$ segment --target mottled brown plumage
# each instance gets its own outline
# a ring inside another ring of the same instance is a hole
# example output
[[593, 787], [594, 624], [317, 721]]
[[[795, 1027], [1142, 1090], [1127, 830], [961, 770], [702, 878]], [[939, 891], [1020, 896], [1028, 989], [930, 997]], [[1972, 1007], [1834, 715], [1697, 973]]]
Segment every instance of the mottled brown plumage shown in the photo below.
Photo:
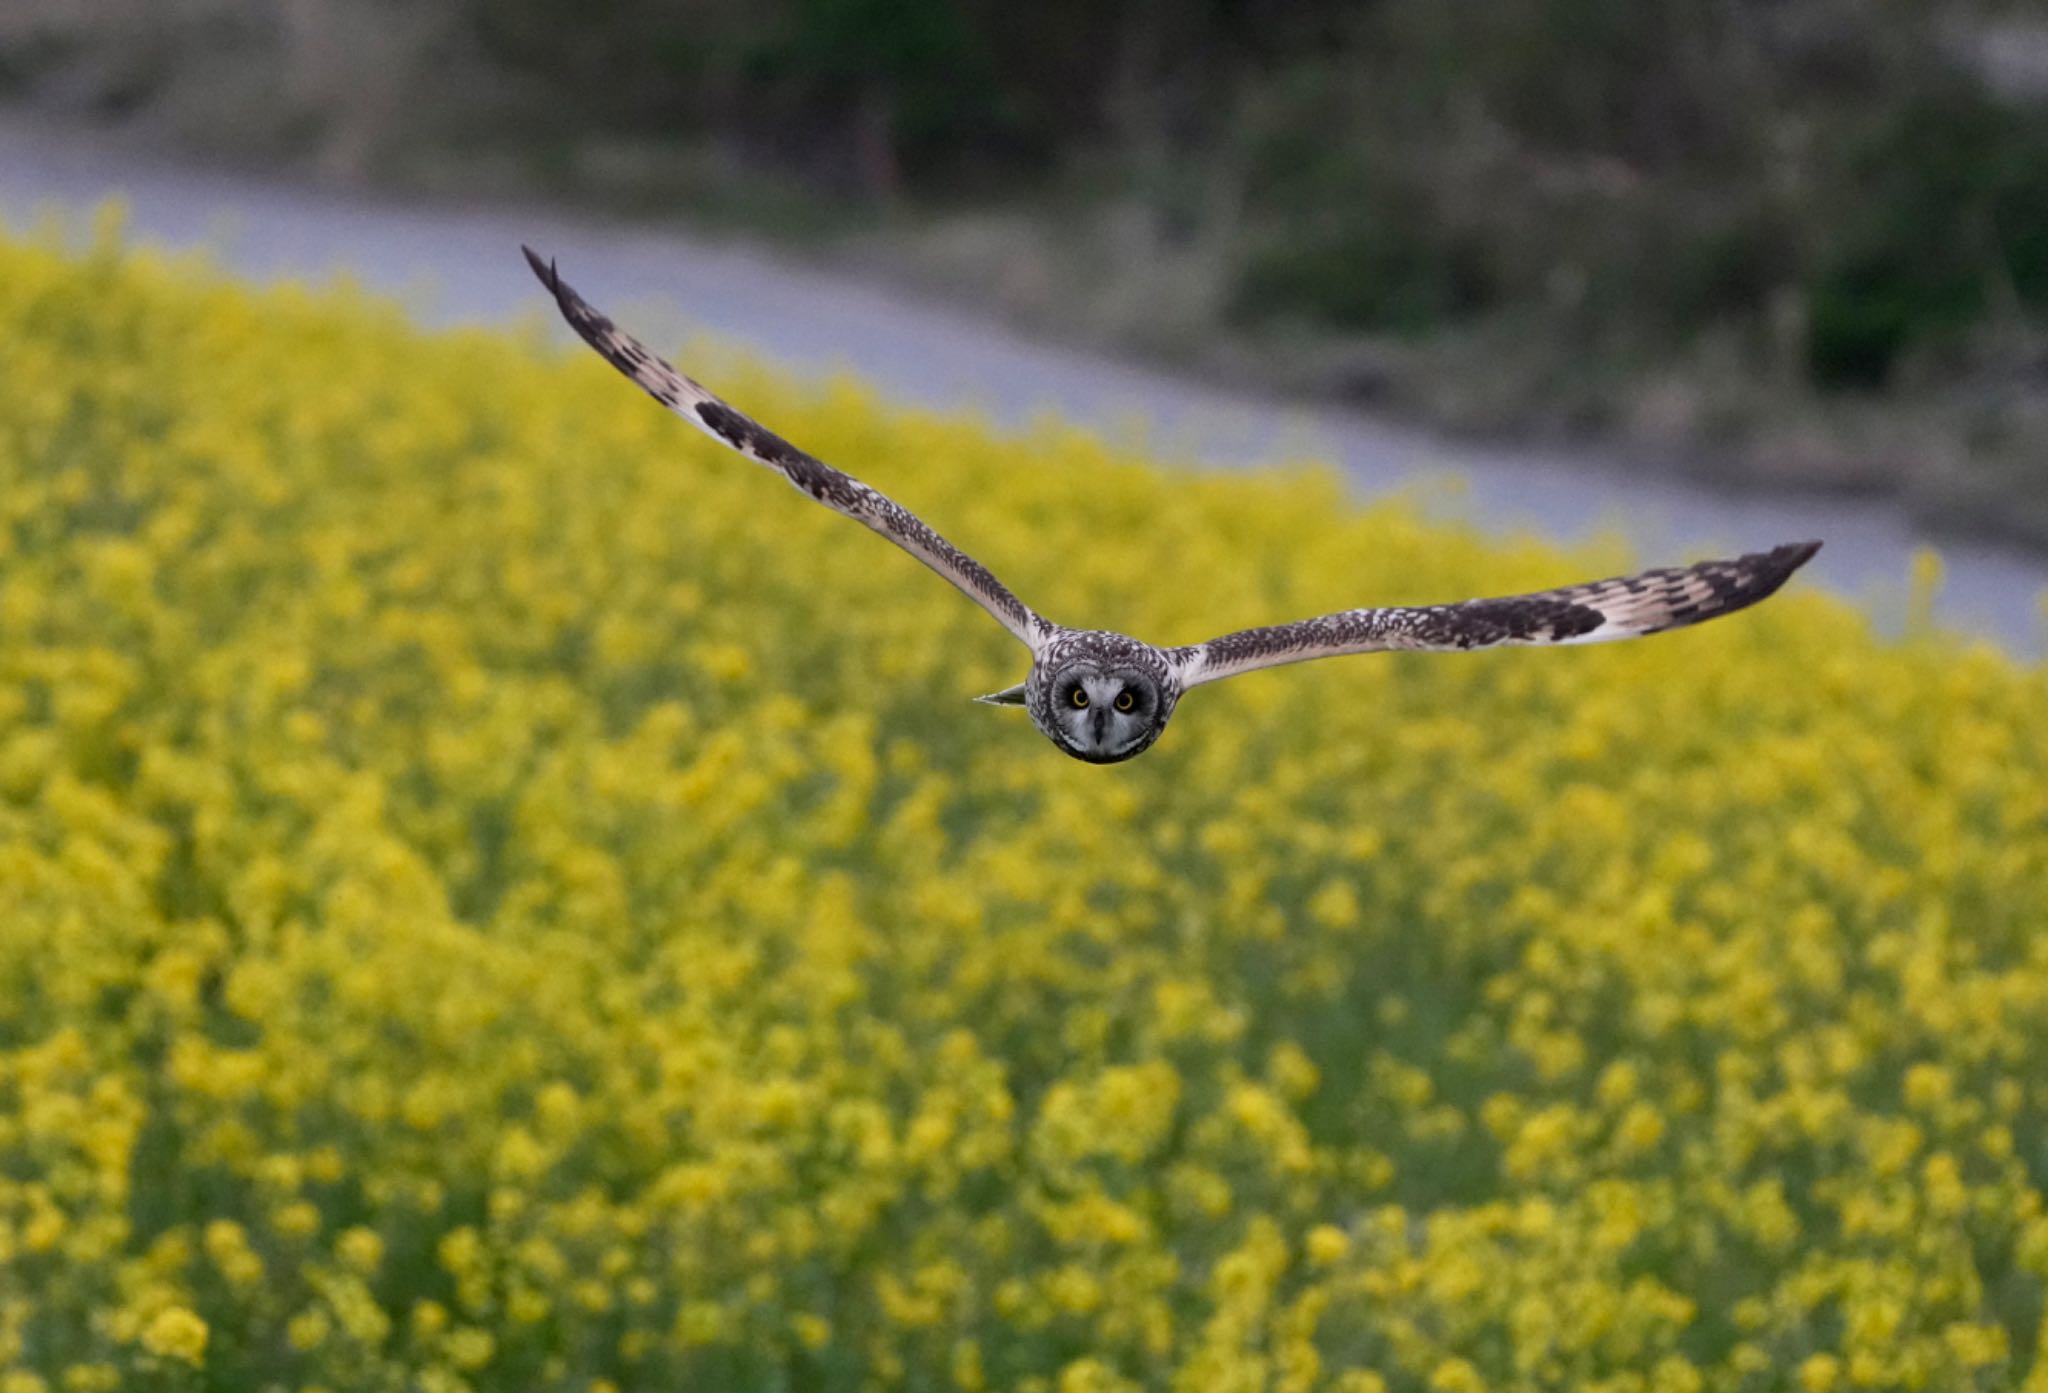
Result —
[[1727, 560], [1715, 560], [1527, 594], [1429, 606], [1358, 609], [1290, 623], [1235, 632], [1193, 647], [1169, 650], [1187, 687], [1260, 668], [1342, 654], [1405, 650], [1465, 650], [1503, 645], [1590, 643], [1640, 637], [1731, 613], [1770, 596], [1820, 548], [1820, 542], [1801, 542]]
[[1066, 753], [1097, 764], [1122, 761], [1149, 749], [1187, 689], [1239, 673], [1327, 656], [1394, 650], [1458, 651], [1512, 644], [1575, 644], [1631, 638], [1689, 625], [1742, 609], [1772, 594], [1819, 549], [1819, 541], [1788, 544], [1763, 552], [1520, 595], [1438, 605], [1356, 609], [1280, 625], [1241, 630], [1191, 647], [1160, 648], [1112, 631], [1069, 629], [1046, 620], [1016, 598], [995, 576], [893, 500], [810, 455], [715, 397], [616, 326], [569, 287], [549, 262], [525, 248], [527, 260], [575, 332], [643, 390], [718, 441], [780, 473], [800, 491], [885, 536], [975, 600], [1033, 652], [1027, 681], [981, 700], [1025, 707], [1036, 725]]
[[553, 295], [566, 321], [597, 352], [650, 395], [722, 443], [783, 474], [794, 487], [885, 536], [944, 577], [985, 608], [1018, 639], [1033, 647], [1056, 628], [1024, 606], [991, 572], [953, 546], [913, 514], [874, 489], [811, 456], [723, 402], [628, 335], [563, 282], [555, 268], [528, 248], [522, 248], [532, 269]]

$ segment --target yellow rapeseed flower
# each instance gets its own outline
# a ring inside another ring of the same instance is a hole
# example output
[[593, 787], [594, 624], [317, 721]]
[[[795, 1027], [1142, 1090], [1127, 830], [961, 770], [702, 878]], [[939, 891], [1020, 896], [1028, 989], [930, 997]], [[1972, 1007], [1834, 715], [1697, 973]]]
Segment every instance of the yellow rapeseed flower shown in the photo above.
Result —
[[1800, 1364], [1797, 1374], [1800, 1385], [1808, 1393], [1826, 1393], [1836, 1386], [1841, 1372], [1841, 1361], [1832, 1355], [1823, 1353], [1810, 1356]]
[[160, 1311], [143, 1330], [140, 1341], [150, 1353], [198, 1367], [203, 1364], [209, 1336], [208, 1326], [204, 1320], [187, 1308], [174, 1306]]
[[1331, 1224], [1321, 1224], [1310, 1230], [1306, 1237], [1306, 1250], [1311, 1260], [1319, 1265], [1327, 1266], [1340, 1260], [1349, 1251], [1350, 1241], [1342, 1230]]
[[[2041, 1359], [2048, 1206], [2038, 1167], [2048, 1004], [2048, 687], [2039, 668], [1925, 631], [1892, 641], [1825, 596], [1791, 594], [1730, 622], [1630, 646], [1321, 664], [1204, 691], [1148, 760], [1105, 772], [1048, 756], [1029, 728], [964, 700], [1021, 676], [1022, 652], [926, 573], [633, 396], [602, 365], [502, 333], [423, 334], [351, 293], [234, 287], [198, 263], [101, 245], [0, 251], [0, 1368], [22, 1388], [98, 1393], [199, 1367], [218, 1388], [721, 1387], [1100, 1389], [1704, 1389], [2018, 1386]], [[885, 408], [853, 382], [801, 385], [703, 346], [690, 359], [777, 430], [909, 501], [1042, 607], [1177, 642], [1294, 613], [1538, 587], [1631, 562], [1618, 547], [1487, 541], [1405, 502], [1357, 507], [1333, 474], [1195, 475], [1049, 422], [1006, 436], [968, 418]]]

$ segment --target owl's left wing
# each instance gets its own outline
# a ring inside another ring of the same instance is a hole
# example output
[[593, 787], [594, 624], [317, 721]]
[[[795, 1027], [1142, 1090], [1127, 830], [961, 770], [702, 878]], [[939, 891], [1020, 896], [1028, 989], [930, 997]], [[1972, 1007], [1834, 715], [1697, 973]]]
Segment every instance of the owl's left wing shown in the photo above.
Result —
[[875, 489], [806, 453], [724, 402], [651, 351], [594, 308], [560, 277], [553, 263], [522, 247], [530, 266], [555, 299], [564, 319], [590, 346], [649, 395], [722, 444], [784, 476], [795, 488], [890, 540], [973, 599], [1034, 652], [1059, 628], [1027, 607], [984, 566], [955, 547], [913, 513]]
[[1698, 623], [1745, 608], [1773, 594], [1822, 544], [1815, 541], [1782, 545], [1769, 551], [1526, 594], [1430, 606], [1357, 609], [1281, 625], [1239, 631], [1196, 645], [1167, 651], [1184, 688], [1254, 670], [1329, 656], [1391, 650], [1458, 651], [1505, 645], [1590, 643], [1632, 638]]

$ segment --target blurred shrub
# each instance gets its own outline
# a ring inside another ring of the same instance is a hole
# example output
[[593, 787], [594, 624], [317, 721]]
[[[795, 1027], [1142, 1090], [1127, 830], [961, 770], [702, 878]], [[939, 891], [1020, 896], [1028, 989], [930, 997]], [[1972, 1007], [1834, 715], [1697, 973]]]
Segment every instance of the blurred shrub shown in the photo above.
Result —
[[[967, 700], [1020, 674], [1025, 655], [919, 566], [653, 407], [581, 348], [564, 361], [490, 333], [421, 337], [384, 306], [214, 284], [193, 264], [0, 252], [0, 1390], [779, 1390], [1710, 1390], [2036, 1386], [2043, 1377], [2048, 1133], [2048, 685], [2040, 671], [1935, 639], [1880, 645], [1841, 602], [1796, 592], [1722, 624], [1614, 648], [1334, 661], [1204, 689], [1143, 761], [1101, 770], [1060, 757], [1020, 718]], [[1179, 641], [1286, 615], [1555, 584], [1625, 558], [1483, 544], [1396, 505], [1358, 512], [1331, 477], [1198, 477], [1050, 428], [1023, 439], [753, 372], [731, 387], [776, 428], [913, 503], [1048, 613]]]
[[2008, 314], [2048, 307], [2048, 119], [2030, 119], [1995, 105], [1974, 86], [1948, 81], [1905, 99], [1853, 145], [1844, 175], [1853, 190], [1822, 237], [1809, 288], [1812, 371], [1823, 382], [1862, 386], [1882, 386], [1900, 356], [1916, 344], [1954, 335], [2000, 302]]
[[1387, 2], [1355, 24], [1343, 60], [1297, 58], [1255, 105], [1247, 219], [1252, 231], [1235, 308], [1247, 319], [1279, 314], [1361, 328], [1417, 332], [1507, 313], [1589, 347], [1618, 339], [1655, 352], [1717, 325], [1761, 325], [1777, 303], [1803, 304], [1808, 371], [1822, 385], [1882, 385], [1901, 356], [1963, 333], [2001, 300], [2010, 310], [2038, 310], [2048, 220], [2048, 114], [1997, 103], [1949, 63], [1935, 10], [1875, 6], [1859, 15], [1826, 5], [1643, 3], [1572, 0], [1510, 7]]
[[1300, 68], [1266, 97], [1252, 146], [1247, 197], [1257, 228], [1240, 270], [1233, 310], [1247, 321], [1286, 317], [1347, 327], [1418, 333], [1482, 312], [1497, 303], [1506, 287], [1486, 218], [1459, 204], [1458, 171], [1440, 164], [1441, 150], [1406, 148], [1397, 132], [1356, 142], [1330, 138], [1354, 123], [1349, 82], [1318, 66]]
[[992, 0], [630, 0], [594, 7], [565, 0], [303, 0], [287, 7], [251, 0], [32, 0], [0, 12], [0, 82], [129, 113], [161, 104], [172, 122], [241, 145], [305, 143], [340, 171], [399, 165], [428, 151], [510, 142], [556, 168], [586, 139], [650, 138], [718, 147], [731, 168], [785, 173], [834, 200], [1069, 198], [1143, 207], [1168, 241], [1209, 251], [1197, 300], [1252, 324], [1275, 318], [1412, 336], [1502, 318], [1567, 355], [1613, 350], [1655, 358], [1721, 330], [1776, 340], [1796, 305], [1806, 338], [1780, 355], [1824, 386], [1882, 386], [1902, 359], [1949, 344], [1993, 314], [2037, 312], [2048, 268], [2048, 107], [1996, 101], [1957, 56], [1977, 14], [1967, 4], [1907, 0], [1527, 0], [1329, 0], [1007, 4]]

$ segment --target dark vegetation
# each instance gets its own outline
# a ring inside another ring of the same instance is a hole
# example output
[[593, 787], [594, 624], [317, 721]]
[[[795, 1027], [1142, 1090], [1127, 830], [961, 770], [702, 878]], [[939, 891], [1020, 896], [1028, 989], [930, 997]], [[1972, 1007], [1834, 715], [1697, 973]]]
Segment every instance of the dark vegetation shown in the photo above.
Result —
[[1997, 60], [2044, 38], [2020, 12], [1935, 0], [1069, 0], [419, 0], [137, 1], [123, 32], [40, 0], [0, 26], [0, 81], [93, 108], [162, 109], [198, 137], [392, 177], [513, 165], [529, 183], [611, 191], [661, 211], [735, 210], [754, 221], [803, 221], [900, 268], [926, 268], [1042, 322], [1306, 386], [1365, 394], [1469, 427], [1605, 432], [1808, 482], [1905, 488], [1934, 513], [2048, 538], [2048, 479], [2029, 462], [2048, 435], [2039, 405], [2048, 257], [2048, 75]]
[[[1418, 334], [1485, 315], [1537, 308], [1576, 332], [1677, 339], [1718, 318], [1766, 320], [1775, 297], [1791, 296], [1806, 321], [1806, 370], [1819, 386], [1881, 387], [1908, 353], [1952, 337], [2001, 309], [2048, 304], [2048, 113], [2003, 103], [1946, 52], [1939, 6], [1856, 0], [1381, 0], [1102, 4], [1087, 0], [784, 0], [780, 3], [586, 6], [574, 0], [493, 1], [473, 13], [477, 42], [506, 65], [547, 80], [593, 124], [645, 132], [720, 132], [849, 196], [948, 198], [1028, 189], [1093, 156], [1149, 183], [1158, 218], [1194, 237], [1207, 217], [1230, 216], [1243, 230], [1229, 306], [1248, 321], [1289, 315], [1344, 327]], [[1229, 174], [1238, 182], [1226, 211], [1208, 184]]]

